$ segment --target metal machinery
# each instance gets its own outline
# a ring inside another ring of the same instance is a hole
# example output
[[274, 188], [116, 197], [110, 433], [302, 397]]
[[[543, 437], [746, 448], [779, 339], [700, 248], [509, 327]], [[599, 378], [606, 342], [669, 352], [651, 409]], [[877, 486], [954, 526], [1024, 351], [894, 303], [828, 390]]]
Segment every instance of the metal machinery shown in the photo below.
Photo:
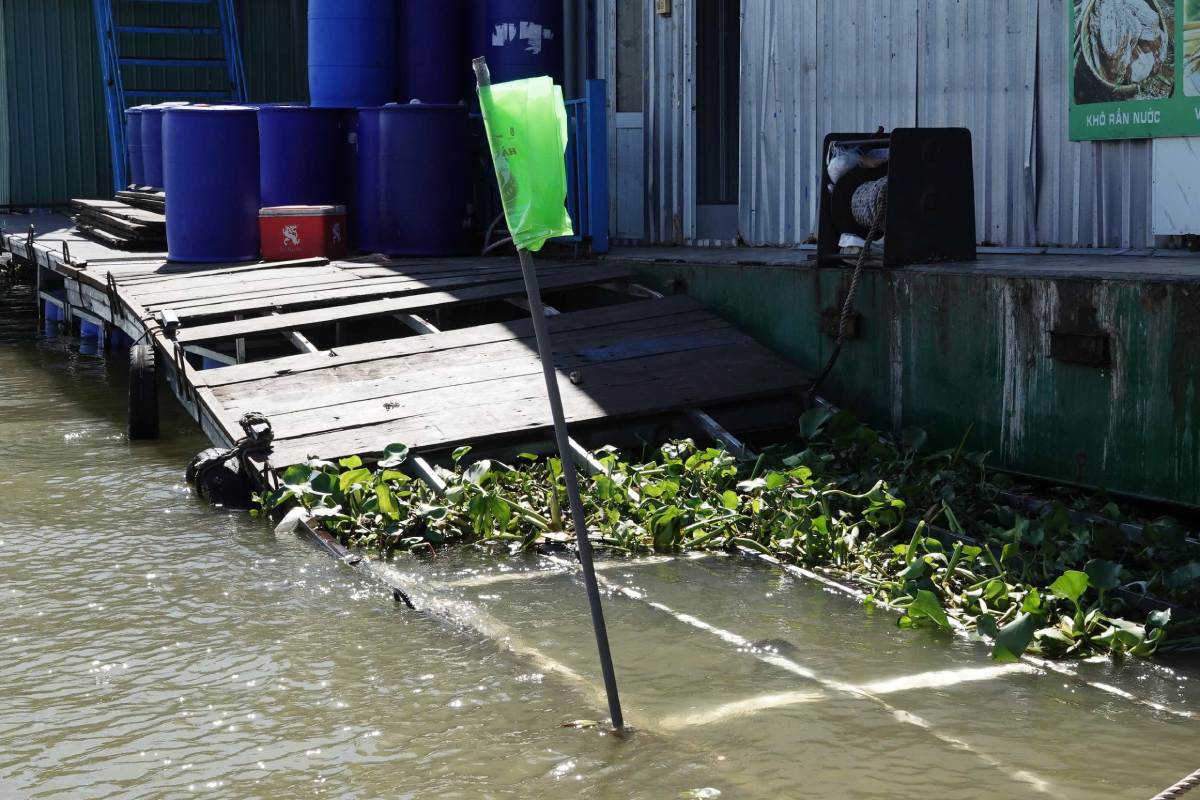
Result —
[[818, 262], [832, 264], [857, 259], [865, 240], [882, 243], [881, 266], [896, 267], [919, 262], [974, 260], [976, 240], [971, 133], [966, 128], [898, 128], [889, 133], [832, 133], [824, 139], [818, 234]]

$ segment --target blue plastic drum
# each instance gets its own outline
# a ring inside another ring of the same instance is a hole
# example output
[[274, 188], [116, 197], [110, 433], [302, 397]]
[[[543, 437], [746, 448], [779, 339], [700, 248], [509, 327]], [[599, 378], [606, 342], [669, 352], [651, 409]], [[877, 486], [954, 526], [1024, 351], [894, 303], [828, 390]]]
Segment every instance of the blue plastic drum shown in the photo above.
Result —
[[493, 82], [497, 83], [545, 75], [552, 77], [556, 83], [563, 83], [564, 60], [563, 0], [479, 0], [485, 3], [484, 18], [485, 53]]
[[467, 0], [399, 0], [397, 11], [397, 99], [404, 104], [414, 99], [426, 103], [455, 103], [468, 99], [474, 91], [474, 78], [471, 66], [471, 29], [464, 24], [470, 13]]
[[[381, 105], [392, 100], [395, 87], [395, 0], [308, 0], [308, 52], [310, 100], [313, 106], [350, 108]], [[441, 0], [429, 0], [430, 5], [435, 5]]]
[[167, 196], [166, 227], [169, 259], [175, 261], [208, 262], [233, 262], [255, 260], [259, 255], [259, 154], [257, 113], [255, 109], [238, 106], [188, 106], [167, 109], [163, 116], [164, 179]]
[[128, 179], [130, 184], [136, 186], [145, 186], [144, 173], [144, 159], [142, 139], [142, 122], [143, 106], [131, 107], [125, 111], [126, 134], [126, 152], [129, 169]]
[[[378, 151], [378, 171], [372, 176], [375, 184], [368, 189], [372, 200], [378, 202], [379, 245], [376, 249], [389, 255], [432, 256], [464, 254], [470, 250], [472, 203], [471, 168], [473, 164], [468, 112], [464, 105], [403, 104], [387, 106], [379, 110]], [[360, 126], [359, 139], [362, 145], [363, 132]]]
[[371, 253], [382, 252], [384, 240], [382, 227], [379, 135], [381, 108], [362, 108], [357, 111], [357, 118], [354, 201], [350, 210], [350, 226], [352, 245], [358, 250]]
[[346, 205], [348, 201], [347, 158], [350, 128], [347, 112], [339, 109], [298, 106], [262, 106], [258, 111], [261, 205], [265, 207], [288, 205]]
[[162, 136], [162, 115], [166, 108], [184, 106], [188, 103], [164, 103], [164, 104], [144, 106], [141, 109], [142, 174], [144, 185], [156, 188], [162, 188], [164, 184], [163, 175]]

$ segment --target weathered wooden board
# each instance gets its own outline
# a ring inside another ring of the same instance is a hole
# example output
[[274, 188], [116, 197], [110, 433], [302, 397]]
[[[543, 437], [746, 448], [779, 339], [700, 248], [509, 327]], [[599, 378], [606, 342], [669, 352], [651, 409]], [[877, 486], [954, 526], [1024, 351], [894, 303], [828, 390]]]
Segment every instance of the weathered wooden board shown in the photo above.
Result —
[[[221, 338], [246, 336], [406, 312], [410, 313], [458, 304], [476, 303], [519, 296], [525, 292], [524, 283], [520, 281], [507, 281], [448, 292], [437, 292], [344, 305], [337, 305], [264, 317], [185, 328], [179, 332], [177, 339], [186, 344]], [[548, 277], [542, 284], [542, 290], [560, 290], [627, 278], [632, 274], [626, 267], [587, 267], [570, 270], [562, 274]]]
[[[497, 380], [465, 392], [459, 387], [424, 392], [402, 398], [389, 407], [347, 409], [344, 414], [327, 422], [328, 428], [340, 425], [345, 429], [309, 434], [307, 418], [283, 416], [273, 420], [277, 436], [270, 462], [277, 469], [305, 459], [310, 455], [326, 458], [379, 452], [389, 443], [400, 442], [416, 448], [447, 447], [544, 429], [552, 425], [544, 387], [538, 375]], [[560, 374], [559, 382], [568, 421], [578, 423], [610, 418], [647, 415], [719, 401], [728, 402], [778, 394], [797, 389], [801, 382], [798, 373], [760, 345], [752, 343], [715, 348], [707, 354], [703, 370], [698, 370], [694, 354], [686, 353], [594, 366], [581, 387]]]
[[[222, 297], [198, 299], [192, 302], [162, 301], [149, 303], [150, 308], [169, 307], [176, 311], [182, 320], [195, 320], [211, 317], [318, 306], [370, 297], [384, 298], [417, 294], [438, 290], [446, 290], [519, 279], [519, 273], [506, 272], [493, 274], [452, 276], [416, 280], [403, 276], [372, 278], [345, 277], [313, 290], [302, 285], [272, 290], [249, 291]], [[539, 274], [549, 278], [580, 267], [539, 270]]]
[[[276, 376], [297, 375], [358, 363], [413, 356], [438, 351], [446, 351], [494, 342], [533, 339], [532, 321], [523, 319], [442, 332], [434, 336], [421, 336], [342, 346], [332, 350], [311, 354], [300, 354], [206, 371], [201, 374], [203, 382], [213, 387], [256, 381]], [[653, 326], [667, 324], [681, 315], [707, 314], [695, 300], [684, 294], [655, 301], [642, 301], [585, 310], [548, 318], [547, 324], [551, 334], [557, 336], [584, 329], [634, 324]]]
[[[400, 395], [436, 388], [484, 383], [506, 377], [540, 374], [540, 361], [532, 342], [512, 341], [439, 351], [405, 359], [387, 359], [302, 374], [219, 388], [213, 393], [238, 414], [253, 410], [270, 415], [310, 410], [333, 411], [352, 397], [354, 402], [392, 399]], [[630, 331], [618, 336], [599, 337], [594, 330], [556, 340], [556, 367], [561, 370], [577, 370], [585, 382], [592, 365], [690, 352], [701, 357], [699, 350], [752, 341], [730, 324], [712, 317], [665, 330]]]

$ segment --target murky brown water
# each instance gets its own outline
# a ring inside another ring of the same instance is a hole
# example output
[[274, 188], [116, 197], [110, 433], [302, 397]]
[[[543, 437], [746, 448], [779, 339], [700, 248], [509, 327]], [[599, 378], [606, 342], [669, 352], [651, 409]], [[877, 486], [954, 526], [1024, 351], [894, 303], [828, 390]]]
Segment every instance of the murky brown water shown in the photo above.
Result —
[[[859, 798], [1147, 797], [1200, 764], [1200, 724], [1052, 674], [997, 669], [976, 645], [934, 633], [898, 631], [889, 613], [868, 614], [852, 601], [757, 564], [721, 558], [607, 564], [601, 573], [613, 588], [606, 605], [626, 712], [639, 731], [628, 741], [560, 724], [603, 714], [582, 588], [574, 578], [537, 559], [497, 567], [465, 553], [395, 566], [426, 611], [404, 612], [384, 593], [305, 543], [240, 514], [220, 513], [196, 501], [181, 482], [181, 465], [206, 442], [167, 398], [162, 441], [130, 444], [123, 436], [124, 385], [121, 358], [80, 351], [77, 341], [35, 336], [31, 305], [0, 296], [0, 797], [426, 797], [669, 798], [681, 796]], [[1184, 667], [1090, 664], [1080, 674], [1177, 710], [1200, 712], [1200, 672]], [[747, 646], [771, 638], [774, 651]]]

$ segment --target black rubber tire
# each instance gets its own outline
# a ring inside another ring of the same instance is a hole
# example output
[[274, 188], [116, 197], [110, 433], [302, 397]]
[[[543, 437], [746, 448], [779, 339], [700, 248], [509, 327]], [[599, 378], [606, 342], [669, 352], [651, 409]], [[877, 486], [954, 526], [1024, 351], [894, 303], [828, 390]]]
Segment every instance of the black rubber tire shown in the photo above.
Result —
[[159, 438], [159, 415], [155, 352], [153, 346], [148, 344], [136, 344], [130, 348], [130, 356], [128, 394], [128, 433], [130, 440], [152, 440]]
[[244, 509], [251, 508], [253, 504], [253, 488], [249, 479], [241, 470], [239, 461], [236, 457], [222, 458], [227, 451], [217, 448], [209, 448], [197, 454], [188, 465], [185, 476], [188, 482], [194, 484], [199, 495], [213, 504], [229, 508]]

